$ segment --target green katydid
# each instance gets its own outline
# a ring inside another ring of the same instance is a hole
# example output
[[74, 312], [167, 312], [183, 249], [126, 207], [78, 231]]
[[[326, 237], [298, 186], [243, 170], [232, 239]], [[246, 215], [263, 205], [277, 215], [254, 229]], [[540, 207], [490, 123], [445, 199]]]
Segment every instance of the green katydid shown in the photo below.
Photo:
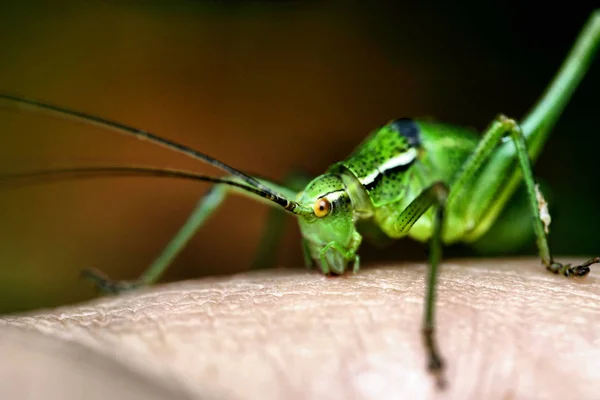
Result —
[[[155, 261], [136, 281], [110, 281], [98, 272], [87, 270], [86, 275], [102, 290], [116, 292], [156, 282], [186, 243], [231, 191], [273, 205], [277, 216], [282, 209], [298, 217], [305, 260], [308, 266], [317, 265], [324, 274], [340, 275], [350, 269], [357, 273], [361, 264], [358, 251], [362, 241], [363, 227], [380, 232], [393, 239], [407, 236], [417, 240], [430, 242], [430, 266], [425, 299], [422, 331], [429, 369], [442, 386], [444, 363], [436, 344], [435, 325], [435, 300], [437, 278], [443, 244], [474, 241], [488, 231], [520, 183], [525, 182], [540, 259], [548, 271], [568, 277], [583, 277], [590, 272], [589, 266], [600, 262], [599, 256], [577, 266], [559, 263], [552, 257], [547, 241], [548, 216], [544, 206], [545, 202], [533, 178], [532, 164], [538, 157], [549, 134], [589, 67], [600, 44], [600, 10], [596, 10], [590, 17], [556, 76], [532, 110], [520, 123], [503, 115], [498, 116], [480, 137], [467, 130], [438, 123], [407, 119], [396, 119], [373, 131], [348, 158], [332, 165], [325, 173], [303, 184], [280, 185], [261, 178], [250, 176], [210, 156], [156, 135], [94, 116], [31, 100], [0, 94], [0, 99], [19, 107], [35, 109], [79, 120], [158, 144], [206, 162], [227, 172], [227, 177], [217, 178], [186, 171], [137, 167], [69, 168], [4, 176], [2, 180], [71, 176], [92, 176], [100, 174], [164, 176], [215, 183], [202, 199], [185, 224]], [[265, 233], [271, 239], [275, 224]]]

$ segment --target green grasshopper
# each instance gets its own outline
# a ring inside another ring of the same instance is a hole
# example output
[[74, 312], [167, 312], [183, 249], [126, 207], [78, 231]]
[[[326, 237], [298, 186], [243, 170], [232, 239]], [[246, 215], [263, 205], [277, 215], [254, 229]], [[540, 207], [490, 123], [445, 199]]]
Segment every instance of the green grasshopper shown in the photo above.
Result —
[[99, 174], [164, 176], [210, 182], [215, 184], [201, 200], [183, 227], [149, 268], [135, 281], [111, 281], [95, 270], [85, 272], [102, 291], [117, 292], [156, 282], [184, 245], [231, 192], [242, 194], [274, 206], [276, 211], [284, 210], [297, 216], [302, 236], [302, 247], [307, 267], [318, 266], [324, 275], [341, 275], [351, 268], [355, 274], [361, 268], [358, 251], [366, 231], [377, 231], [394, 240], [407, 236], [422, 242], [430, 241], [430, 256], [422, 331], [429, 369], [442, 387], [444, 363], [436, 344], [435, 325], [435, 306], [437, 275], [444, 244], [475, 241], [488, 231], [520, 183], [524, 180], [541, 262], [548, 271], [568, 277], [584, 277], [590, 272], [589, 266], [600, 262], [599, 256], [577, 266], [559, 263], [552, 257], [547, 241], [549, 218], [544, 206], [545, 202], [533, 178], [532, 163], [537, 159], [550, 132], [590, 65], [600, 42], [600, 10], [596, 10], [590, 17], [556, 76], [531, 112], [520, 123], [500, 114], [479, 137], [468, 130], [438, 123], [406, 119], [396, 119], [373, 131], [347, 159], [334, 164], [323, 174], [304, 184], [279, 185], [264, 179], [251, 176], [205, 154], [157, 135], [94, 116], [31, 100], [0, 94], [0, 99], [16, 106], [43, 111], [101, 126], [114, 131], [158, 144], [208, 163], [227, 172], [229, 176], [218, 178], [186, 171], [137, 167], [114, 167], [61, 169], [4, 176], [4, 180], [60, 175], [79, 176]]

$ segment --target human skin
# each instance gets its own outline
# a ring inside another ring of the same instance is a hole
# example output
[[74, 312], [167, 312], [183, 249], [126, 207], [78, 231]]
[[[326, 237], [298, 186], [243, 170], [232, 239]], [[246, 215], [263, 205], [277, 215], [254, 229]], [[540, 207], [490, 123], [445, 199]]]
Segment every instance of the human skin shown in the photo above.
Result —
[[[594, 268], [587, 279], [569, 279], [546, 272], [537, 259], [446, 260], [442, 266], [439, 284], [437, 313], [439, 345], [447, 364], [448, 390], [438, 394], [428, 372], [420, 334], [426, 266], [421, 264], [364, 267], [359, 273], [330, 278], [302, 269], [280, 269], [166, 284], [62, 308], [0, 317], [0, 398], [61, 399], [108, 395], [112, 398], [293, 399], [421, 399], [425, 398], [480, 399], [591, 399], [600, 397], [600, 280]], [[584, 260], [558, 258], [562, 261], [580, 262]]]

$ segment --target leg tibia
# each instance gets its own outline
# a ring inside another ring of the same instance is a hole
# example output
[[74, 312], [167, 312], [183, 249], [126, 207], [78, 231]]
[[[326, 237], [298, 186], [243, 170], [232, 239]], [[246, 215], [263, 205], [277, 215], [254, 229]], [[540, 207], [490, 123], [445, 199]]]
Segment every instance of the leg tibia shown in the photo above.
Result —
[[[91, 280], [101, 291], [114, 293], [135, 288], [141, 286], [153, 284], [158, 280], [197, 231], [222, 203], [227, 195], [232, 191], [264, 202], [264, 199], [224, 184], [216, 184], [200, 200], [196, 207], [180, 230], [151, 265], [138, 279], [131, 281], [112, 281], [99, 271], [89, 269], [84, 271], [84, 277]], [[263, 266], [266, 259], [272, 259], [272, 253], [273, 239], [281, 237], [278, 233], [283, 221], [281, 210], [273, 209], [275, 222], [271, 228], [267, 229], [266, 238], [262, 240], [259, 252], [259, 260], [263, 260]], [[267, 181], [263, 179], [257, 179], [262, 183], [281, 193], [287, 198], [296, 198], [296, 190]], [[287, 182], [297, 186], [300, 181], [298, 174], [294, 174]], [[235, 181], [236, 177], [228, 177], [229, 180]], [[265, 245], [271, 245], [270, 249]]]
[[[448, 206], [455, 213], [463, 213], [466, 221], [473, 221], [471, 230], [478, 230], [478, 224], [485, 220], [488, 213], [497, 208], [497, 202], [502, 201], [502, 196], [496, 196], [505, 190], [505, 185], [512, 184], [509, 179], [498, 185], [482, 178], [478, 174], [482, 168], [489, 169], [491, 164], [485, 164], [486, 160], [492, 158], [496, 161], [503, 161], [498, 158], [500, 154], [506, 157], [504, 164], [514, 161], [515, 154], [518, 167], [525, 184], [538, 249], [541, 260], [548, 270], [567, 276], [583, 276], [589, 272], [589, 265], [596, 263], [598, 259], [592, 259], [583, 265], [574, 267], [565, 266], [553, 260], [547, 241], [545, 221], [549, 217], [544, 209], [543, 202], [539, 200], [536, 184], [533, 177], [532, 168], [523, 133], [516, 121], [501, 115], [490, 126], [483, 136], [473, 155], [469, 158], [453, 182], [451, 193], [448, 200]], [[510, 137], [514, 146], [515, 152], [507, 152], [505, 148], [498, 149], [499, 144], [506, 135]], [[475, 184], [467, 184], [475, 179]]]
[[385, 228], [392, 237], [406, 234], [419, 218], [433, 206], [435, 206], [433, 229], [430, 242], [430, 265], [426, 288], [426, 295], [424, 307], [424, 317], [422, 330], [425, 348], [427, 352], [428, 361], [427, 363], [429, 371], [435, 375], [439, 387], [443, 387], [445, 383], [443, 376], [444, 363], [438, 349], [435, 332], [435, 316], [436, 292], [438, 269], [442, 255], [442, 234], [445, 215], [445, 207], [448, 196], [448, 187], [442, 182], [437, 182], [421, 192], [405, 209], [397, 210], [394, 223]]
[[83, 277], [90, 280], [103, 292], [116, 293], [155, 283], [166, 270], [176, 257], [206, 220], [217, 208], [223, 202], [228, 190], [228, 186], [222, 185], [216, 185], [207, 192], [201, 199], [194, 210], [185, 223], [159, 256], [155, 260], [143, 273], [138, 279], [131, 281], [112, 281], [99, 271], [91, 269], [84, 270]]
[[520, 128], [514, 120], [510, 120], [513, 124], [509, 132], [514, 142], [518, 159], [527, 189], [533, 217], [534, 229], [537, 241], [538, 248], [542, 262], [549, 271], [569, 277], [576, 276], [586, 276], [590, 271], [589, 266], [600, 262], [600, 257], [593, 258], [581, 265], [573, 267], [569, 264], [564, 265], [553, 260], [548, 244], [546, 232], [547, 228], [544, 224], [547, 216], [540, 214], [545, 202], [541, 202], [538, 196], [539, 193], [533, 178], [531, 163], [528, 155], [524, 136]]

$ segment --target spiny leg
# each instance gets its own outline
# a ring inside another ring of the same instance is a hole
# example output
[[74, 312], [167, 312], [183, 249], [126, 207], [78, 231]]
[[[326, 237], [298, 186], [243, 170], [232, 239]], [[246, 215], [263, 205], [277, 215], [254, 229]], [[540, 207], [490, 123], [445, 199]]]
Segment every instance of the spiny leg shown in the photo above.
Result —
[[159, 279], [176, 257], [206, 220], [216, 209], [223, 201], [230, 187], [223, 185], [215, 185], [201, 198], [193, 212], [190, 215], [182, 227], [168, 244], [164, 250], [142, 274], [138, 279], [131, 281], [116, 281], [110, 279], [100, 271], [93, 269], [87, 269], [82, 272], [83, 277], [93, 282], [100, 291], [107, 293], [117, 293], [139, 287], [153, 284]]
[[[494, 206], [493, 196], [489, 196], [490, 192], [503, 188], [491, 187], [487, 181], [478, 179], [476, 184], [468, 185], [474, 179], [482, 166], [496, 151], [501, 140], [508, 134], [513, 141], [516, 151], [517, 159], [525, 184], [533, 218], [534, 230], [540, 257], [543, 263], [549, 271], [566, 276], [586, 276], [589, 272], [589, 266], [600, 262], [600, 257], [593, 258], [581, 265], [573, 267], [569, 264], [564, 264], [554, 261], [549, 248], [544, 223], [540, 215], [540, 204], [538, 198], [539, 193], [534, 180], [530, 161], [526, 146], [525, 138], [520, 127], [515, 120], [500, 115], [492, 123], [483, 136], [478, 146], [472, 155], [465, 163], [452, 184], [452, 190], [448, 199], [448, 208], [459, 215], [470, 214], [466, 210], [468, 205], [476, 204], [476, 208], [472, 215], [467, 215], [467, 219], [472, 220], [474, 215], [484, 214], [485, 210]], [[488, 202], [478, 200], [482, 197], [492, 199]], [[509, 152], [507, 157], [511, 157]]]
[[514, 120], [507, 120], [511, 125], [510, 133], [515, 145], [520, 167], [522, 171], [527, 189], [534, 220], [534, 229], [541, 258], [543, 263], [549, 271], [566, 276], [576, 276], [581, 277], [587, 275], [590, 271], [590, 265], [600, 262], [600, 257], [595, 257], [578, 266], [571, 266], [571, 264], [563, 264], [555, 261], [552, 256], [548, 245], [546, 232], [547, 228], [543, 219], [540, 215], [540, 209], [541, 205], [538, 199], [538, 191], [533, 176], [531, 163], [528, 156], [525, 139], [519, 126]]
[[422, 331], [425, 348], [427, 352], [429, 371], [435, 375], [438, 387], [443, 388], [447, 385], [443, 375], [444, 363], [438, 348], [435, 331], [435, 316], [436, 294], [438, 271], [442, 256], [442, 233], [444, 228], [445, 208], [448, 195], [448, 188], [444, 182], [436, 182], [422, 192], [403, 210], [397, 216], [393, 226], [385, 231], [393, 237], [400, 237], [408, 233], [410, 229], [431, 206], [436, 206], [430, 248], [430, 267], [427, 282], [424, 316]]
[[[531, 164], [526, 154], [534, 161], [538, 158], [551, 130], [589, 69], [600, 46], [600, 10], [595, 10], [591, 14], [566, 58], [549, 86], [533, 108], [523, 120], [521, 128], [511, 134], [515, 147], [511, 148], [507, 144], [495, 147], [501, 139], [503, 132], [497, 132], [497, 136], [491, 135], [492, 125], [484, 137], [475, 155], [466, 163], [459, 179], [452, 186], [451, 196], [460, 196], [464, 191], [469, 195], [464, 197], [471, 200], [467, 206], [466, 201], [459, 204], [448, 202], [448, 213], [467, 216], [466, 225], [473, 224], [467, 231], [463, 231], [462, 239], [466, 241], [475, 241], [488, 229], [498, 216], [524, 177], [530, 203], [535, 216], [534, 227], [538, 246], [543, 263], [550, 271], [568, 276], [585, 276], [589, 271], [589, 265], [597, 263], [600, 259], [594, 258], [577, 267], [554, 262], [549, 250], [545, 233], [541, 227], [533, 177], [531, 173]], [[484, 165], [477, 165], [474, 159], [487, 160]], [[483, 144], [487, 135], [489, 145]], [[496, 119], [495, 124], [503, 124]], [[471, 173], [466, 172], [470, 167]]]
[[[224, 200], [228, 193], [232, 191], [251, 197], [248, 193], [227, 185], [216, 184], [201, 198], [196, 207], [184, 224], [162, 252], [137, 280], [121, 281], [112, 280], [96, 269], [87, 269], [82, 272], [83, 277], [93, 282], [100, 291], [107, 293], [117, 293], [152, 284], [158, 281], [169, 266], [197, 231]], [[289, 198], [293, 198], [297, 195], [294, 191], [259, 178], [260, 183], [266, 184]], [[235, 180], [235, 176], [228, 179]]]

